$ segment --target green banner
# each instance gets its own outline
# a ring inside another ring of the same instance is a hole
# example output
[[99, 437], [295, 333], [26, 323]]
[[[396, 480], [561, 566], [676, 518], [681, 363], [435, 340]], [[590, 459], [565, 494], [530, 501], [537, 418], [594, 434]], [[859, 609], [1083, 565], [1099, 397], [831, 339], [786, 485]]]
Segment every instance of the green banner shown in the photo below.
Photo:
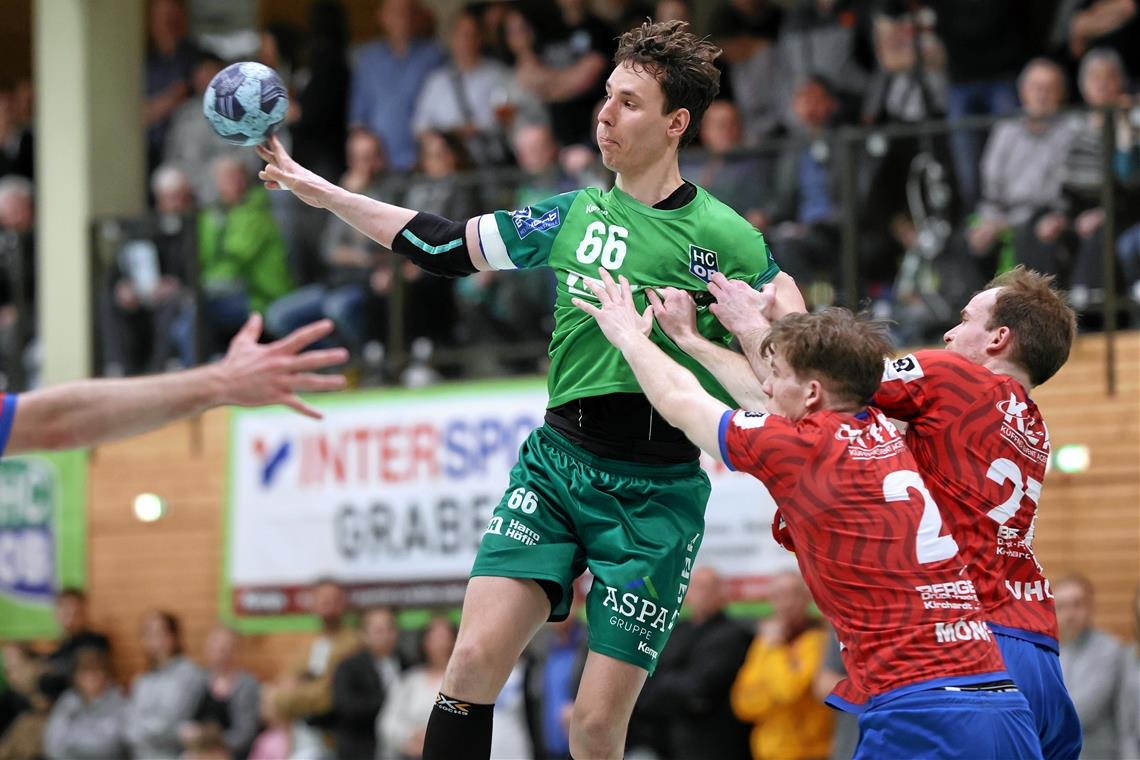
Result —
[[56, 637], [59, 631], [54, 615], [53, 603], [55, 592], [64, 587], [83, 587], [86, 579], [86, 525], [85, 514], [87, 454], [84, 450], [12, 457], [0, 460], [0, 638], [25, 640]]

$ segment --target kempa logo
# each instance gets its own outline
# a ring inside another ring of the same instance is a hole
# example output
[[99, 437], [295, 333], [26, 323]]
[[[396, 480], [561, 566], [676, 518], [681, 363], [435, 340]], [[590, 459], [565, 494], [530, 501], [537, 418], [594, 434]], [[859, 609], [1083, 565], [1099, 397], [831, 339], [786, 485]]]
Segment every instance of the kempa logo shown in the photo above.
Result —
[[608, 215], [608, 210], [604, 209], [593, 203], [587, 203], [585, 207], [585, 213], [589, 214], [592, 213], [599, 213], [603, 215]]
[[657, 659], [658, 655], [658, 651], [646, 645], [644, 641], [638, 641], [637, 649], [642, 652], [649, 655], [653, 659]]
[[457, 715], [468, 716], [469, 714], [470, 703], [465, 703], [450, 699], [441, 694], [437, 694], [436, 707], [440, 709]]

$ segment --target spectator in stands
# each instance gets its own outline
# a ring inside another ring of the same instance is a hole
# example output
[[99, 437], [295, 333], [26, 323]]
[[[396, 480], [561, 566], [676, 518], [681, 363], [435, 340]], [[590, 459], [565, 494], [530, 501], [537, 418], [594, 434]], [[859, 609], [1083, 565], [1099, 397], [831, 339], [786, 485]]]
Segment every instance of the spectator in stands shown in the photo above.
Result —
[[126, 713], [126, 738], [133, 756], [155, 760], [179, 757], [182, 749], [178, 731], [180, 725], [191, 718], [206, 685], [206, 674], [183, 654], [180, 623], [177, 617], [165, 611], [152, 611], [145, 616], [142, 629], [142, 648], [147, 660], [148, 670], [134, 678]]
[[510, 155], [507, 134], [516, 111], [521, 109], [521, 118], [524, 124], [543, 119], [542, 106], [531, 96], [515, 84], [511, 70], [502, 63], [482, 56], [480, 21], [473, 10], [463, 10], [455, 17], [449, 37], [450, 61], [429, 76], [418, 99], [412, 123], [415, 133], [420, 134], [426, 131], [451, 132], [460, 136], [477, 166], [489, 166], [509, 163]]
[[[358, 354], [364, 344], [366, 323], [365, 303], [368, 297], [370, 277], [374, 268], [386, 264], [385, 249], [337, 217], [329, 215], [325, 225], [321, 245], [325, 274], [321, 281], [306, 284], [271, 304], [266, 313], [267, 330], [272, 335], [283, 336], [302, 325], [322, 317], [331, 318], [336, 324], [339, 337], [350, 350]], [[348, 169], [341, 179], [341, 187], [379, 200], [397, 202], [399, 198], [399, 183], [391, 178], [387, 171], [387, 159], [378, 136], [363, 129], [356, 129], [350, 134], [347, 144]]]
[[1072, 574], [1053, 583], [1060, 636], [1060, 654], [1063, 677], [1079, 716], [1083, 734], [1082, 758], [1126, 757], [1120, 754], [1127, 741], [1126, 729], [1132, 722], [1122, 714], [1128, 703], [1125, 693], [1128, 669], [1133, 663], [1131, 655], [1119, 641], [1111, 635], [1092, 627], [1095, 610], [1093, 585], [1086, 577]]
[[455, 625], [445, 618], [437, 617], [431, 620], [423, 631], [421, 648], [424, 663], [411, 668], [403, 673], [385, 702], [378, 716], [377, 729], [382, 758], [406, 760], [422, 757], [424, 737], [428, 718], [440, 688], [447, 663], [455, 644], [456, 632]]
[[219, 138], [202, 113], [202, 96], [211, 79], [224, 68], [224, 62], [212, 53], [200, 52], [191, 71], [192, 96], [171, 115], [166, 135], [165, 149], [162, 154], [163, 163], [178, 168], [190, 181], [194, 196], [203, 208], [219, 202], [219, 192], [212, 171], [215, 160], [222, 156], [232, 157], [240, 161], [251, 171], [258, 169], [256, 156], [249, 149], [227, 143]]
[[[875, 62], [871, 43], [870, 16], [865, 4], [856, 0], [804, 0], [791, 7], [780, 29], [778, 44], [780, 60], [780, 82], [796, 85], [808, 77], [818, 76], [828, 81], [839, 106], [840, 121], [852, 121], [859, 113]], [[788, 109], [793, 93], [784, 89], [785, 118], [795, 120], [794, 111]]]
[[[829, 627], [823, 662], [813, 682], [813, 694], [821, 704], [829, 696], [837, 684], [848, 675], [842, 657], [841, 647], [833, 629]], [[833, 714], [834, 720], [834, 731], [832, 750], [828, 760], [852, 760], [859, 738], [858, 716], [845, 711], [837, 710]]]
[[[926, 0], [926, 4], [936, 12], [935, 30], [946, 50], [949, 85], [947, 96], [947, 115], [950, 121], [976, 115], [1004, 115], [1017, 111], [1018, 105], [1015, 77], [1029, 56], [1028, 45], [1025, 39], [1026, 19], [1031, 12], [1030, 3], [1020, 0], [1008, 0], [998, 3], [972, 1], [966, 8], [957, 0]], [[950, 144], [963, 206], [970, 209], [979, 199], [978, 162], [985, 133], [975, 129], [958, 129], [951, 132]]]
[[1082, 59], [1088, 51], [1101, 47], [1111, 48], [1121, 56], [1128, 77], [1134, 80], [1140, 79], [1140, 50], [1135, 43], [1140, 36], [1140, 8], [1134, 0], [1077, 0], [1059, 3], [1060, 12], [1054, 41], [1064, 45], [1074, 61]]
[[839, 202], [838, 173], [835, 169], [833, 147], [827, 140], [827, 131], [839, 109], [839, 104], [826, 80], [813, 76], [800, 85], [792, 102], [796, 116], [795, 132], [811, 142], [797, 142], [780, 157], [776, 175], [776, 191], [760, 213], [751, 213], [748, 218], [767, 235], [774, 250], [780, 251], [780, 268], [795, 277], [803, 289], [819, 279], [836, 280], [836, 264], [839, 247]]
[[595, 124], [592, 118], [595, 105], [605, 94], [604, 85], [610, 60], [616, 49], [613, 30], [589, 11], [584, 0], [556, 0], [561, 22], [556, 29], [536, 41], [516, 24], [516, 31], [508, 34], [508, 42], [516, 58], [515, 71], [519, 82], [536, 97], [548, 104], [552, 128], [560, 144], [567, 145], [577, 143], [590, 144]]
[[656, 672], [642, 690], [635, 712], [655, 720], [657, 730], [652, 732], [666, 741], [666, 756], [696, 760], [750, 760], [749, 727], [733, 716], [729, 693], [748, 652], [752, 637], [747, 629], [727, 617], [724, 610], [727, 600], [721, 576], [712, 567], [701, 567], [692, 572], [685, 603], [690, 616], [677, 624], [668, 646], [660, 655]]
[[33, 141], [31, 103], [32, 86], [30, 81], [24, 79], [11, 89], [0, 89], [0, 177], [10, 174], [16, 174], [32, 179], [34, 171]]
[[17, 714], [12, 722], [0, 737], [0, 760], [37, 760], [45, 755], [44, 742], [45, 728], [53, 705], [66, 688], [66, 682], [62, 677], [50, 672], [45, 663], [29, 649], [19, 646], [5, 647], [4, 659], [12, 687], [19, 691], [26, 699], [27, 708]]
[[166, 139], [166, 132], [172, 115], [187, 98], [190, 93], [191, 73], [199, 52], [187, 33], [187, 22], [183, 4], [178, 0], [151, 0], [148, 15], [148, 45], [144, 71], [145, 91], [144, 121], [146, 129], [148, 173], [159, 165]]
[[748, 145], [755, 145], [781, 129], [784, 121], [787, 98], [786, 86], [781, 83], [781, 63], [776, 41], [784, 13], [779, 8], [763, 0], [738, 0], [724, 3], [716, 9], [710, 23], [711, 35], [723, 51], [722, 60], [727, 76], [722, 79], [720, 97], [737, 105], [743, 125], [743, 142]]
[[[947, 86], [945, 50], [930, 24], [934, 16], [929, 9], [914, 7], [904, 0], [888, 0], [877, 8], [872, 21], [874, 49], [878, 67], [872, 74], [862, 110], [864, 124], [885, 121], [917, 122], [937, 117], [945, 112]], [[916, 46], [922, 59], [916, 57]]]
[[1139, 583], [1132, 598], [1133, 638], [1128, 647], [1130, 659], [1126, 666], [1124, 690], [1121, 713], [1123, 717], [1123, 740], [1120, 757], [1140, 757], [1140, 585]]
[[32, 708], [32, 701], [40, 671], [38, 659], [34, 651], [26, 644], [6, 643], [2, 648], [4, 685], [0, 692], [0, 738], [6, 736], [9, 729], [20, 716]]
[[211, 739], [219, 741], [231, 759], [242, 760], [247, 756], [258, 732], [260, 719], [260, 685], [253, 676], [237, 667], [235, 653], [238, 641], [237, 633], [219, 624], [210, 632], [205, 643], [206, 688], [193, 712], [192, 720], [182, 725], [179, 732], [183, 744], [189, 751], [209, 747]]
[[30, 180], [17, 174], [0, 178], [0, 374], [9, 377], [23, 374], [18, 364], [25, 361], [24, 352], [28, 342], [35, 333], [35, 278], [36, 264], [34, 188]]
[[326, 717], [332, 708], [332, 687], [333, 675], [341, 663], [360, 648], [360, 633], [346, 624], [345, 615], [347, 600], [345, 592], [337, 582], [324, 578], [316, 583], [311, 596], [313, 613], [320, 619], [322, 633], [311, 643], [306, 659], [280, 682], [272, 687], [265, 687], [262, 698], [273, 700], [276, 714], [283, 720], [292, 721]]
[[62, 633], [62, 637], [55, 649], [48, 656], [47, 661], [53, 671], [64, 676], [69, 684], [75, 669], [77, 653], [83, 649], [94, 649], [106, 655], [110, 654], [110, 642], [106, 636], [90, 629], [88, 625], [86, 599], [85, 593], [80, 588], [68, 587], [61, 590], [55, 597], [55, 614]]
[[193, 223], [196, 204], [189, 180], [181, 170], [171, 165], [164, 165], [156, 169], [150, 182], [155, 202], [155, 214], [120, 246], [109, 266], [106, 289], [101, 298], [103, 329], [99, 330], [103, 353], [103, 372], [109, 376], [163, 371], [172, 359], [171, 329], [185, 298], [190, 267], [196, 254]]
[[[1070, 299], [1076, 310], [1082, 310], [1090, 303], [1102, 304], [1104, 299], [1103, 276], [1103, 231], [1105, 214], [1100, 201], [1105, 178], [1103, 170], [1103, 143], [1104, 113], [1098, 109], [1074, 117], [1072, 142], [1065, 157], [1062, 184], [1067, 224], [1075, 236], [1074, 263]], [[1094, 109], [1127, 105], [1125, 72], [1119, 55], [1110, 48], [1098, 48], [1088, 52], [1080, 65], [1079, 88], [1085, 104]], [[1137, 209], [1124, 190], [1124, 184], [1140, 177], [1140, 142], [1135, 141], [1127, 111], [1119, 111], [1115, 125], [1117, 150], [1111, 176], [1117, 187], [1117, 230], [1137, 220]]]
[[823, 660], [826, 631], [820, 623], [809, 617], [810, 596], [800, 576], [794, 572], [786, 572], [772, 578], [769, 597], [773, 612], [759, 623], [758, 631], [732, 689], [731, 700], [733, 711], [740, 720], [754, 724], [751, 741], [753, 757], [757, 760], [789, 760], [826, 757], [831, 749], [833, 726], [831, 710], [816, 699], [811, 688]]
[[[206, 332], [203, 341], [207, 357], [217, 353], [243, 324], [251, 311], [263, 312], [270, 303], [291, 290], [293, 286], [286, 259], [284, 243], [270, 210], [268, 192], [259, 185], [251, 188], [247, 169], [241, 161], [226, 155], [214, 160], [213, 173], [220, 205], [200, 212], [197, 233], [202, 320]], [[174, 336], [185, 366], [195, 364], [193, 343], [194, 309], [185, 309], [173, 326]]]
[[586, 657], [588, 634], [582, 615], [586, 594], [581, 592], [582, 584], [579, 580], [566, 620], [546, 624], [539, 638], [532, 643], [526, 678], [528, 696], [532, 703], [535, 743], [538, 756], [550, 760], [569, 760], [569, 724]]
[[559, 148], [551, 128], [544, 124], [523, 125], [514, 133], [513, 146], [518, 165], [523, 175], [512, 202], [517, 209], [550, 197], [579, 187], [576, 179], [568, 174], [559, 164]]
[[1035, 59], [1027, 64], [1018, 81], [1025, 116], [1012, 117], [997, 124], [986, 147], [982, 162], [982, 199], [967, 235], [967, 241], [974, 255], [989, 259], [1005, 241], [1012, 240], [1013, 257], [1028, 268], [1045, 273], [1057, 273], [1059, 269], [1060, 238], [1065, 226], [1062, 197], [1063, 160], [1057, 160], [1068, 153], [1073, 135], [1072, 124], [1058, 113], [1065, 96], [1064, 76], [1058, 65], [1046, 59]]
[[416, 102], [427, 78], [443, 61], [443, 53], [433, 41], [414, 39], [414, 13], [423, 12], [417, 0], [380, 0], [376, 14], [385, 38], [361, 47], [357, 58], [350, 92], [349, 125], [365, 127], [380, 137], [386, 147], [392, 167], [404, 173], [412, 169], [416, 160], [416, 143], [412, 128], [412, 116]]
[[400, 677], [401, 667], [395, 652], [399, 631], [395, 613], [390, 607], [376, 607], [365, 611], [361, 618], [364, 642], [363, 648], [340, 663], [333, 676], [333, 743], [338, 760], [352, 760], [356, 758], [374, 758], [378, 756], [376, 723], [378, 714]]
[[62, 695], [51, 710], [44, 735], [45, 755], [51, 760], [112, 760], [129, 756], [125, 730], [127, 702], [112, 677], [107, 648], [85, 647], [74, 653], [74, 686]]
[[653, 16], [653, 22], [659, 22], [673, 20], [680, 20], [691, 24], [691, 8], [686, 0], [659, 0], [655, 5]]
[[762, 211], [769, 199], [773, 178], [772, 162], [767, 156], [733, 155], [743, 149], [743, 128], [740, 111], [730, 100], [716, 100], [708, 107], [700, 126], [700, 145], [705, 151], [703, 155], [690, 153], [681, 157], [681, 175], [708, 191], [755, 224], [762, 219]]

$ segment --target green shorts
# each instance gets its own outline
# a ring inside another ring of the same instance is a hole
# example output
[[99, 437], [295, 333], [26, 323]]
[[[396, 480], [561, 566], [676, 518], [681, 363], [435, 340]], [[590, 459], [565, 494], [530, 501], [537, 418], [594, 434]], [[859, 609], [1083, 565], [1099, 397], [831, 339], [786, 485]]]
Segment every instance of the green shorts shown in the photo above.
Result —
[[708, 477], [696, 462], [662, 467], [607, 459], [590, 454], [547, 425], [534, 430], [521, 447], [518, 462], [511, 471], [509, 485], [484, 534], [471, 575], [536, 579], [551, 593], [551, 621], [567, 617], [573, 596], [573, 581], [588, 568], [594, 577], [586, 601], [590, 649], [654, 672], [657, 658], [677, 621], [704, 529], [704, 514], [711, 489]]

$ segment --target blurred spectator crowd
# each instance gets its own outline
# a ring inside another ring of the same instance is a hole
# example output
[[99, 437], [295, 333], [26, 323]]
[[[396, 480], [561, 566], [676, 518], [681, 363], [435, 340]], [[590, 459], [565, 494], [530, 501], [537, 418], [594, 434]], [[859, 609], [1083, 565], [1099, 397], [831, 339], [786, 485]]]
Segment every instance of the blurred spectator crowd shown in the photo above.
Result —
[[[404, 627], [391, 607], [351, 610], [345, 589], [327, 578], [313, 585], [309, 603], [322, 628], [290, 663], [259, 679], [241, 666], [242, 636], [219, 624], [207, 634], [200, 652], [184, 651], [179, 617], [157, 609], [144, 616], [137, 641], [113, 641], [116, 653], [131, 647], [145, 655], [145, 669], [125, 683], [116, 678], [111, 640], [89, 627], [83, 592], [66, 589], [56, 599], [56, 614], [63, 636], [49, 647], [5, 644], [0, 697], [0, 760], [116, 760], [120, 758], [223, 760], [408, 760], [422, 756], [424, 730], [457, 634], [451, 617], [433, 613], [414, 629]], [[769, 580], [769, 613], [758, 621], [727, 616], [725, 584], [715, 570], [702, 566], [693, 572], [682, 617], [638, 701], [629, 727], [626, 758], [645, 760], [802, 760], [851, 758], [859, 733], [854, 716], [827, 708], [822, 701], [844, 674], [838, 642], [826, 624], [812, 613], [810, 593], [794, 571]], [[1094, 591], [1082, 576], [1068, 576], [1055, 584], [1063, 673], [1084, 728], [1084, 757], [1103, 759], [1140, 757], [1140, 592], [1133, 600], [1138, 639], [1125, 644], [1094, 626]], [[586, 654], [587, 636], [582, 611], [585, 587], [580, 587], [569, 619], [547, 625], [517, 663], [495, 705], [492, 757], [502, 760], [564, 760], [569, 757], [568, 725]]]
[[[764, 232], [781, 267], [796, 277], [812, 305], [826, 305], [848, 291], [898, 321], [904, 343], [936, 339], [968, 292], [1017, 262], [1057, 275], [1091, 330], [1103, 319], [1105, 233], [1111, 231], [1122, 317], [1135, 326], [1140, 305], [1140, 73], [1140, 11], [1135, 0], [743, 0], [719, 0], [704, 30], [724, 49], [721, 93], [704, 118], [699, 144], [682, 155], [682, 174], [724, 200]], [[150, 0], [145, 71], [145, 134], [152, 213], [142, 219], [106, 221], [98, 226], [98, 370], [107, 376], [159, 370], [215, 356], [252, 309], [263, 313], [271, 337], [323, 315], [337, 324], [335, 341], [352, 349], [367, 382], [425, 383], [443, 374], [476, 376], [543, 370], [542, 343], [552, 327], [553, 280], [548, 272], [483, 273], [457, 281], [428, 277], [330, 215], [259, 186], [255, 152], [222, 143], [201, 116], [201, 93], [226, 61], [191, 34], [186, 8], [177, 0]], [[336, 0], [312, 0], [307, 26], [272, 21], [259, 31], [260, 47], [227, 56], [258, 59], [280, 72], [292, 94], [282, 138], [299, 162], [356, 193], [458, 219], [497, 208], [518, 208], [551, 194], [612, 181], [594, 149], [593, 123], [619, 33], [646, 19], [688, 18], [693, 9], [683, 0], [477, 2], [439, 20], [418, 0], [381, 0], [375, 8], [380, 38], [351, 46], [345, 11]], [[34, 381], [34, 191], [31, 156], [32, 92], [26, 81], [0, 93], [0, 365], [6, 376]], [[857, 283], [845, 283], [840, 260], [842, 229], [850, 222], [856, 228]], [[478, 350], [488, 344], [522, 346], [513, 352]], [[947, 120], [954, 126], [919, 130], [916, 125]], [[445, 360], [449, 349], [468, 349], [459, 360]], [[1105, 184], [1113, 188], [1111, 209], [1104, 209]]]

